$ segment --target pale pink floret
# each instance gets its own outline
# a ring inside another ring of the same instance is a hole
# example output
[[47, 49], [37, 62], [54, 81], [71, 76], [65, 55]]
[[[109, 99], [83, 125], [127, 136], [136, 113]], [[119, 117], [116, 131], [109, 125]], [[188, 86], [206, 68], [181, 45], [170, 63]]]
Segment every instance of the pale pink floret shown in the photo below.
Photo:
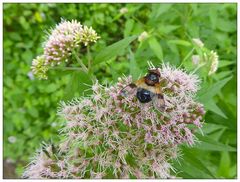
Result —
[[163, 65], [162, 69], [161, 70], [161, 76], [166, 79], [169, 80], [169, 86], [174, 85], [176, 85], [176, 92], [182, 92], [185, 94], [192, 93], [196, 93], [199, 89], [200, 80], [199, 79], [196, 75], [192, 74], [188, 74], [183, 70], [172, 67], [167, 64], [168, 65]]

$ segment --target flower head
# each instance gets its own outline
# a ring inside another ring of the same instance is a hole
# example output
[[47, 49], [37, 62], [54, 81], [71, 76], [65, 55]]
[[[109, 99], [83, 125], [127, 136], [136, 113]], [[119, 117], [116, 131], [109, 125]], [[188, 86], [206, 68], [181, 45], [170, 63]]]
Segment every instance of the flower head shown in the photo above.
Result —
[[[93, 94], [88, 97], [77, 98], [68, 103], [62, 102], [58, 113], [65, 121], [65, 125], [61, 132], [65, 138], [60, 145], [59, 153], [63, 156], [53, 159], [53, 164], [39, 174], [40, 177], [59, 178], [61, 174], [63, 178], [105, 178], [109, 175], [119, 178], [129, 178], [131, 174], [138, 178], [172, 178], [171, 173], [172, 169], [170, 161], [178, 156], [178, 145], [184, 143], [189, 145], [193, 145], [196, 139], [193, 128], [201, 128], [202, 124], [203, 116], [205, 112], [202, 104], [195, 101], [195, 95], [199, 88], [200, 81], [197, 76], [175, 68], [168, 65], [164, 65], [159, 70], [161, 74], [161, 81], [160, 83], [164, 97], [166, 107], [166, 111], [160, 111], [155, 108], [153, 102], [143, 104], [139, 102], [134, 92], [127, 96], [123, 97], [120, 93], [126, 86], [132, 82], [132, 77], [126, 77], [120, 78], [117, 84], [109, 88], [101, 85], [97, 82], [92, 86]], [[40, 165], [38, 160], [27, 169], [26, 177], [32, 178], [33, 171]], [[57, 164], [59, 170], [54, 173]], [[36, 157], [41, 159], [41, 156]]]
[[43, 56], [37, 56], [34, 60], [33, 58], [31, 69], [32, 69], [32, 73], [37, 77], [40, 79], [46, 79], [48, 78], [46, 74], [49, 68], [47, 64], [46, 66], [46, 61], [45, 56], [41, 55]]
[[63, 62], [67, 62], [69, 58], [72, 54], [72, 50], [80, 46], [81, 42], [82, 43], [86, 46], [87, 45], [91, 42], [96, 42], [97, 39], [100, 38], [95, 31], [91, 27], [89, 28], [86, 26], [83, 27], [80, 23], [75, 20], [70, 21], [62, 20], [63, 21], [59, 24], [53, 29], [51, 31], [49, 35], [47, 40], [44, 45], [44, 54], [46, 58], [46, 64], [54, 65], [59, 64]]
[[211, 75], [217, 71], [218, 66], [219, 62], [217, 53], [213, 51], [211, 51], [209, 56], [209, 60], [211, 63], [210, 69], [208, 75]]
[[60, 62], [68, 61], [68, 59], [71, 54], [72, 49], [76, 48], [75, 37], [76, 33], [82, 32], [82, 25], [78, 22], [76, 20], [68, 21], [63, 20], [63, 21], [52, 30], [49, 36], [47, 41], [45, 42], [44, 49], [44, 54], [46, 58], [46, 63], [49, 64], [54, 65], [62, 63]]
[[78, 41], [84, 43], [85, 47], [86, 46], [90, 43], [92, 42], [96, 42], [98, 38], [99, 40], [100, 36], [97, 35], [96, 31], [91, 28], [93, 27], [88, 28], [87, 26], [84, 26], [81, 32], [78, 32], [76, 35], [76, 41]]

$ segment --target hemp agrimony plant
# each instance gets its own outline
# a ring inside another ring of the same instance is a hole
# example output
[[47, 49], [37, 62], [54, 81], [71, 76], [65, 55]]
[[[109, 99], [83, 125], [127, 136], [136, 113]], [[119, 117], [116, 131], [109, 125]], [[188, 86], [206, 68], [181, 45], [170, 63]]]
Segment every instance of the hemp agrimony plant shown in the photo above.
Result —
[[[92, 77], [92, 95], [76, 98], [70, 101], [61, 103], [58, 109], [58, 114], [64, 121], [64, 125], [60, 132], [62, 140], [56, 145], [51, 143], [43, 145], [37, 152], [35, 156], [27, 167], [23, 175], [24, 178], [174, 178], [175, 170], [171, 164], [171, 160], [176, 160], [181, 155], [179, 147], [182, 143], [192, 147], [197, 140], [195, 134], [196, 130], [201, 130], [204, 120], [205, 111], [203, 105], [196, 100], [196, 94], [200, 87], [200, 78], [194, 73], [198, 70], [203, 68], [208, 70], [209, 75], [213, 74], [217, 69], [218, 57], [216, 53], [206, 49], [200, 39], [192, 39], [194, 48], [186, 57], [191, 57], [196, 68], [192, 73], [188, 73], [181, 68], [182, 64], [178, 68], [163, 62], [160, 67], [156, 68], [150, 61], [149, 66], [150, 69], [158, 69], [161, 74], [161, 78], [165, 80], [163, 85], [161, 85], [165, 103], [165, 110], [160, 112], [154, 108], [152, 103], [147, 103], [143, 104], [138, 101], [135, 94], [132, 94], [127, 97], [120, 97], [121, 90], [134, 81], [130, 75], [119, 78], [117, 83], [110, 86], [101, 85], [95, 77]], [[90, 27], [84, 26], [75, 20], [69, 21], [63, 20], [60, 24], [50, 31], [44, 44], [44, 53], [32, 61], [32, 70], [35, 76], [41, 79], [48, 79], [47, 73], [52, 69], [75, 70], [87, 73], [92, 68], [93, 62], [101, 62], [107, 60], [116, 55], [113, 51], [116, 47], [121, 50], [128, 46], [131, 42], [137, 38], [134, 36], [126, 38], [101, 51], [93, 60], [89, 59], [87, 63], [82, 61], [79, 56], [81, 48], [86, 48], [89, 54], [89, 46], [100, 38], [95, 31]], [[150, 36], [147, 32], [143, 32], [137, 39], [140, 43]], [[197, 55], [192, 54], [197, 49]], [[184, 65], [185, 58], [182, 63]]]
[[[32, 65], [32, 70], [34, 74], [40, 79], [47, 79], [47, 73], [49, 69], [77, 70], [80, 70], [88, 73], [90, 65], [90, 59], [87, 67], [79, 57], [79, 49], [83, 46], [87, 47], [88, 52], [89, 50], [89, 44], [96, 41], [100, 38], [94, 30], [90, 27], [84, 26], [75, 20], [69, 21], [62, 20], [62, 22], [49, 32], [46, 42], [44, 44], [44, 54], [40, 56], [33, 60]], [[57, 66], [65, 63], [65, 65], [69, 63], [71, 64], [73, 61], [77, 61], [81, 67], [80, 68], [64, 66], [58, 67]]]

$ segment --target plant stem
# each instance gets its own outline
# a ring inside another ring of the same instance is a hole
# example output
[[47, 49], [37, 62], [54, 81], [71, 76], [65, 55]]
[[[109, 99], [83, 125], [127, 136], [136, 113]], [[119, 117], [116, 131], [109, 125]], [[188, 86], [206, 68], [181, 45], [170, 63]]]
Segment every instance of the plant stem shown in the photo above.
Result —
[[73, 51], [72, 49], [73, 53], [73, 54], [76, 59], [81, 66], [84, 72], [87, 73], [88, 73], [88, 69], [84, 64], [81, 59], [80, 59], [74, 49]]
[[88, 70], [92, 69], [91, 68], [91, 59], [90, 48], [91, 47], [87, 46], [87, 51], [88, 65]]
[[205, 65], [207, 64], [205, 63], [201, 63], [203, 64], [199, 64], [197, 68], [193, 70], [195, 71], [191, 72], [194, 73], [198, 70]]
[[83, 69], [82, 68], [72, 67], [50, 67], [50, 69], [55, 70], [76, 70], [83, 71]]
[[183, 64], [191, 55], [195, 49], [194, 47], [185, 57], [181, 63], [178, 68], [180, 68]]

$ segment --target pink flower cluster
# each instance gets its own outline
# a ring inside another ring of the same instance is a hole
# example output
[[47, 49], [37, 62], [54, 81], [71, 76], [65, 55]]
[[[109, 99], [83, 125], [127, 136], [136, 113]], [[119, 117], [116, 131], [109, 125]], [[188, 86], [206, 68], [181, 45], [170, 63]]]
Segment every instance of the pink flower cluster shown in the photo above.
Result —
[[82, 30], [82, 25], [78, 22], [74, 20], [70, 21], [72, 22], [64, 21], [55, 27], [51, 32], [50, 36], [49, 36], [47, 41], [44, 46], [44, 53], [46, 60], [46, 64], [55, 64], [60, 63], [63, 61], [67, 61], [67, 59], [71, 54], [71, 50], [76, 46], [74, 41], [75, 35], [77, 32], [81, 32]]
[[136, 101], [135, 95], [130, 96], [125, 98], [119, 97], [119, 90], [123, 89], [128, 84], [132, 82], [131, 78], [127, 78], [120, 80], [116, 87], [112, 87], [109, 93], [118, 107], [116, 108], [116, 112], [120, 113], [120, 116], [124, 123], [130, 127], [132, 127], [145, 130], [146, 134], [145, 137], [145, 141], [149, 143], [171, 144], [175, 145], [180, 144], [185, 142], [190, 145], [194, 144], [194, 137], [193, 133], [188, 126], [194, 125], [198, 128], [202, 128], [202, 120], [205, 113], [203, 105], [195, 101], [194, 97], [199, 88], [199, 83], [200, 81], [196, 75], [189, 75], [182, 70], [173, 68], [168, 65], [164, 65], [160, 71], [162, 80], [161, 85], [163, 92], [165, 104], [165, 112], [161, 113], [154, 108], [152, 103], [142, 104]]
[[161, 68], [162, 87], [166, 108], [164, 112], [157, 111], [151, 102], [142, 104], [138, 101], [135, 95], [130, 95], [126, 97], [119, 96], [121, 91], [127, 84], [132, 82], [131, 77], [120, 78], [118, 83], [114, 86], [109, 88], [102, 86], [97, 82], [92, 86], [93, 94], [89, 97], [84, 97], [76, 99], [68, 103], [62, 103], [59, 110], [59, 114], [65, 122], [65, 127], [60, 131], [63, 138], [56, 153], [48, 149], [49, 152], [45, 153], [39, 152], [34, 160], [24, 173], [24, 177], [29, 178], [173, 178], [170, 171], [174, 171], [169, 161], [178, 157], [178, 146], [182, 143], [193, 145], [196, 139], [194, 135], [194, 130], [189, 128], [201, 128], [203, 116], [205, 112], [202, 105], [194, 100], [196, 92], [199, 88], [200, 80], [194, 75], [190, 75], [183, 71], [166, 65]]
[[91, 27], [89, 28], [86, 26], [83, 27], [80, 23], [75, 20], [70, 21], [66, 21], [64, 20], [59, 24], [51, 31], [49, 36], [47, 40], [44, 45], [44, 53], [46, 60], [46, 64], [49, 65], [55, 65], [65, 61], [66, 63], [72, 54], [72, 50], [75, 49], [80, 46], [80, 42], [87, 46], [90, 42], [96, 42], [97, 39], [100, 38], [96, 33]]

